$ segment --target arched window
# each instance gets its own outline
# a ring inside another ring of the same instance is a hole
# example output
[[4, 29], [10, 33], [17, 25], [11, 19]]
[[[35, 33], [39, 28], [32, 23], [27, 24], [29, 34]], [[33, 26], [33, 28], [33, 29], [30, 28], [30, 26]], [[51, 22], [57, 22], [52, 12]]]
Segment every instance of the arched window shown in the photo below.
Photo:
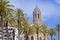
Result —
[[40, 39], [41, 40], [42, 40], [41, 36]]
[[38, 13], [38, 18], [39, 20], [40, 16]]
[[35, 37], [31, 36], [31, 40], [34, 40], [34, 38]]
[[35, 14], [35, 19], [37, 16], [37, 14]]

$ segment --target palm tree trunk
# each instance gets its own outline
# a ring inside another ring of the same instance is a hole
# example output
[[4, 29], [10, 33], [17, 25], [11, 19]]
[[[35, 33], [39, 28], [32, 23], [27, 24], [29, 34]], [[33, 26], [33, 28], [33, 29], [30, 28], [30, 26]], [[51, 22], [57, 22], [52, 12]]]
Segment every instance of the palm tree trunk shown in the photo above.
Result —
[[59, 30], [58, 32], [58, 40], [59, 40]]
[[46, 35], [44, 33], [44, 40], [46, 40]]
[[3, 13], [1, 11], [1, 22], [2, 34], [2, 40], [4, 40], [3, 37]]
[[21, 23], [18, 19], [18, 40], [20, 40], [20, 29]]
[[37, 40], [39, 40], [38, 34], [38, 30], [37, 33]]
[[9, 40], [9, 36], [8, 29], [8, 21], [6, 21], [6, 30], [7, 36], [7, 40]]
[[27, 32], [26, 32], [25, 36], [25, 40], [29, 40], [29, 38]]
[[27, 40], [29, 40], [28, 34], [25, 36], [27, 36]]
[[37, 35], [37, 40], [39, 40], [38, 33]]
[[20, 32], [18, 27], [18, 40], [20, 40], [20, 33], [19, 35]]
[[51, 36], [51, 40], [54, 40], [52, 38], [52, 34]]

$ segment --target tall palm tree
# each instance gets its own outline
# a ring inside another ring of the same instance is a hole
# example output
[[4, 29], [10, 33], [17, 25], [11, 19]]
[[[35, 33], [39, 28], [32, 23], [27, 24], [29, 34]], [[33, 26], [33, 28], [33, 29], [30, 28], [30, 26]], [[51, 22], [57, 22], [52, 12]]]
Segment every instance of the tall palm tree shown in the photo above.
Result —
[[[5, 14], [9, 15], [7, 14], [14, 14], [12, 12], [14, 11], [12, 10], [14, 9], [10, 8], [14, 6], [9, 4], [10, 2], [6, 0], [0, 0], [0, 15], [2, 20], [1, 21], [3, 20]], [[2, 16], [3, 16], [3, 17], [2, 18]]]
[[48, 36], [49, 34], [51, 36], [51, 40], [53, 40], [53, 38], [52, 37], [56, 35], [56, 33], [55, 29], [51, 28], [48, 30]]
[[42, 27], [41, 30], [42, 28], [42, 32], [44, 36], [44, 40], [46, 40], [47, 29], [47, 25], [45, 24], [44, 24], [40, 27]]
[[59, 38], [60, 38], [59, 36], [60, 34], [59, 35], [60, 29], [60, 24], [58, 24], [56, 28], [58, 33], [58, 40], [60, 40]]
[[24, 28], [23, 26], [23, 32], [25, 35], [25, 40], [29, 40], [28, 34], [29, 26], [28, 22], [25, 18], [25, 20], [23, 24]]
[[24, 18], [22, 10], [18, 8], [16, 11], [17, 22], [18, 28], [18, 40], [20, 40], [20, 32], [21, 34], [20, 29], [22, 26], [23, 20]]
[[2, 33], [2, 40], [3, 40], [3, 27], [4, 19], [3, 21], [4, 17], [5, 13], [6, 15], [6, 12], [10, 12], [8, 14], [12, 12], [11, 6], [13, 6], [9, 4], [10, 2], [6, 0], [0, 0], [0, 11], [1, 21]]
[[7, 39], [8, 40], [8, 36], [9, 38], [8, 33], [8, 19], [7, 15], [8, 17], [7, 13], [5, 13], [4, 18], [4, 27], [6, 27]]
[[2, 40], [3, 40], [3, 13], [2, 9], [3, 11], [2, 5], [4, 1], [5, 0], [0, 0], [0, 5], [1, 3], [0, 7], [0, 11], [1, 21], [0, 27], [1, 25], [2, 31]]
[[34, 32], [33, 27], [29, 25], [28, 21], [25, 19], [25, 21], [23, 23], [23, 34], [25, 34], [25, 40], [29, 40], [29, 37], [27, 36], [34, 34]]
[[41, 32], [40, 25], [36, 24], [34, 24], [36, 35], [37, 33], [37, 40], [39, 40], [39, 33]]

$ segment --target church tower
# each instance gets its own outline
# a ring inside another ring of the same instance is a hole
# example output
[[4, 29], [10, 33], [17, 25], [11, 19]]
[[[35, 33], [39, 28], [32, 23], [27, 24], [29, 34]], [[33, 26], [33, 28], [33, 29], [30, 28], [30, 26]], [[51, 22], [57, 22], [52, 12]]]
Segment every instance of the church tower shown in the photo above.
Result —
[[33, 23], [36, 24], [41, 24], [41, 14], [40, 10], [37, 5], [36, 6], [33, 12]]

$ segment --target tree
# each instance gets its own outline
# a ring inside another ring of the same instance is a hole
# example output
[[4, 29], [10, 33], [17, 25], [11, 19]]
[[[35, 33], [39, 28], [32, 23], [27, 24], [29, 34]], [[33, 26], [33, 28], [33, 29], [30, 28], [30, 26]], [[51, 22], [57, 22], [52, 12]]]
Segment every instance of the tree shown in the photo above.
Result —
[[[9, 4], [10, 2], [6, 0], [0, 0], [0, 11], [1, 21], [2, 33], [2, 40], [3, 40], [3, 28], [4, 20], [4, 16], [6, 13], [11, 14], [12, 14], [12, 10], [11, 7], [14, 6]], [[7, 27], [8, 22], [6, 21], [7, 22], [6, 25]], [[8, 38], [6, 39], [8, 40]]]
[[31, 27], [27, 20], [26, 18], [25, 21], [23, 23], [23, 33], [25, 36], [24, 35], [25, 39], [25, 40], [29, 40], [29, 37], [27, 36], [34, 34], [34, 31], [32, 25]]
[[39, 40], [39, 33], [41, 32], [40, 25], [36, 24], [34, 24], [34, 27], [36, 28], [34, 28], [37, 35], [37, 40]]
[[47, 29], [47, 25], [44, 24], [40, 26], [42, 27], [41, 30], [42, 28], [42, 32], [44, 36], [44, 40], [46, 40]]
[[55, 29], [51, 28], [48, 30], [48, 36], [49, 34], [51, 36], [51, 40], [53, 40], [53, 38], [52, 37], [56, 35], [56, 33]]
[[23, 34], [25, 34], [24, 38], [25, 36], [25, 40], [29, 40], [28, 34], [29, 30], [28, 32], [29, 28], [29, 25], [27, 20], [25, 19], [24, 23], [23, 24], [24, 28], [23, 26]]
[[60, 29], [60, 24], [58, 24], [56, 28], [58, 33], [58, 40], [60, 40], [59, 38], [60, 38], [59, 36], [60, 34], [59, 35]]
[[0, 0], [0, 10], [1, 22], [3, 20], [3, 16], [7, 13], [5, 12], [10, 12], [7, 14], [12, 14], [13, 11], [12, 10], [14, 9], [10, 8], [14, 6], [9, 4], [10, 2], [6, 0]]
[[20, 40], [20, 35], [21, 31], [20, 33], [20, 27], [21, 29], [24, 18], [22, 10], [18, 8], [16, 11], [16, 16], [18, 28], [18, 40]]

